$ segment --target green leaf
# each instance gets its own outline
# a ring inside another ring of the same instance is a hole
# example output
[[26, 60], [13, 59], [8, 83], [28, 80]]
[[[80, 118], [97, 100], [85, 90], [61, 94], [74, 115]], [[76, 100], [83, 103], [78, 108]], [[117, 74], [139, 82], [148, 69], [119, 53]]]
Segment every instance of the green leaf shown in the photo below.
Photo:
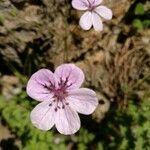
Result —
[[150, 20], [144, 20], [143, 23], [144, 28], [149, 28], [150, 26]]
[[0, 25], [4, 25], [4, 20], [5, 20], [4, 16], [0, 15]]
[[142, 3], [138, 3], [135, 8], [135, 15], [143, 15], [144, 13], [144, 7]]
[[82, 144], [84, 143], [79, 143], [78, 145], [78, 149], [81, 150], [86, 150], [87, 149], [86, 145]]
[[143, 29], [143, 25], [141, 21], [142, 20], [136, 19], [134, 19], [132, 24], [133, 26], [134, 27], [138, 29]]
[[104, 150], [102, 143], [99, 142], [97, 145], [97, 150]]

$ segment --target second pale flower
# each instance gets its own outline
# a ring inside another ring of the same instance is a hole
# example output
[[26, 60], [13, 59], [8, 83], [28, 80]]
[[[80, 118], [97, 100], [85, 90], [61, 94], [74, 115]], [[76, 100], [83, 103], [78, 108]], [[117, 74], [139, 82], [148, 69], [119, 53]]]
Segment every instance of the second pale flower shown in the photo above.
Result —
[[102, 31], [103, 29], [102, 18], [106, 19], [104, 20], [108, 20], [112, 19], [112, 11], [108, 8], [106, 6], [100, 5], [102, 1], [103, 0], [72, 0], [72, 4], [73, 8], [76, 8], [74, 9], [85, 11], [85, 13], [81, 16], [79, 24], [80, 24], [81, 28], [85, 29], [83, 30], [88, 30], [93, 26], [96, 31]]

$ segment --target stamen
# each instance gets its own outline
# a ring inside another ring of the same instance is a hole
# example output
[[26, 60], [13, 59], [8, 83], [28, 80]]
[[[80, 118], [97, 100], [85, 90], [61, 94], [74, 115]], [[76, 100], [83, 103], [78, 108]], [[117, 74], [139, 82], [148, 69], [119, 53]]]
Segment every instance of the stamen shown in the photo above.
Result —
[[60, 78], [60, 82], [57, 84], [62, 88], [66, 88], [66, 87], [69, 77], [66, 77], [65, 80], [62, 80], [62, 78]]
[[66, 79], [64, 83], [66, 85], [68, 81], [69, 77], [66, 77]]
[[56, 100], [55, 98], [49, 105], [50, 106], [52, 106], [53, 103], [57, 101]]
[[67, 88], [73, 85], [72, 84], [71, 82], [70, 84], [66, 86]]
[[67, 102], [64, 104], [69, 105], [69, 103]]
[[52, 103], [50, 103], [49, 106], [52, 106]]
[[71, 86], [73, 84], [71, 83], [70, 82], [68, 86], [67, 84], [69, 80], [69, 76], [67, 77], [63, 80], [64, 79], [60, 78], [60, 82], [58, 83], [59, 87], [52, 90], [53, 94], [54, 92], [54, 98], [53, 96], [54, 100], [53, 99], [52, 103], [55, 103], [55, 107], [54, 109], [56, 112], [60, 109], [65, 109], [65, 105], [69, 105], [70, 104], [66, 102], [65, 98], [66, 98], [68, 94], [66, 90], [66, 88]]

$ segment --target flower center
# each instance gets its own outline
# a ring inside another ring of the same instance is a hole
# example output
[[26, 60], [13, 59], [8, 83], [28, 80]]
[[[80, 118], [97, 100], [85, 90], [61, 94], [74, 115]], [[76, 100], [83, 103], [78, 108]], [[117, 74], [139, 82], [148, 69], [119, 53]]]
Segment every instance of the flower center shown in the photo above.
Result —
[[88, 9], [89, 11], [93, 11], [94, 10], [96, 6], [94, 6], [95, 0], [92, 2], [90, 0], [86, 0], [88, 1]]
[[50, 106], [54, 105], [54, 109], [56, 112], [60, 109], [64, 109], [66, 105], [70, 105], [68, 104], [70, 103], [66, 102], [66, 98], [68, 94], [68, 91], [67, 93], [66, 88], [70, 86], [71, 84], [69, 86], [67, 85], [68, 79], [67, 77], [65, 81], [64, 82], [61, 78], [60, 81], [58, 84], [59, 86], [56, 90], [56, 87], [54, 86], [52, 86], [48, 88], [50, 92], [53, 92], [54, 94], [54, 98], [53, 96], [54, 100], [48, 105]]
[[54, 96], [55, 97], [56, 97], [58, 101], [63, 101], [61, 100], [65, 99], [66, 95], [67, 97], [67, 92], [63, 89], [57, 89], [56, 91], [55, 89]]

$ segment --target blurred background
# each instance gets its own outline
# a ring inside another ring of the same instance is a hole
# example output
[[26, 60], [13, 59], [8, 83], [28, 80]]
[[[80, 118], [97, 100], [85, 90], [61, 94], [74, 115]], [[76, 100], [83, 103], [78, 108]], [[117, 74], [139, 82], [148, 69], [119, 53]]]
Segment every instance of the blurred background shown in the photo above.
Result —
[[[113, 19], [104, 23], [104, 30], [101, 32], [96, 32], [92, 29], [88, 31], [83, 31], [78, 24], [82, 12], [75, 10], [71, 7], [71, 0], [0, 0], [0, 150], [94, 150], [150, 150], [150, 27], [150, 1], [142, 0], [103, 0], [103, 4], [113, 10]], [[80, 130], [74, 135], [69, 136], [65, 136], [58, 133], [55, 128], [47, 132], [40, 131], [32, 126], [29, 116], [31, 111], [37, 103], [26, 95], [26, 84], [30, 76], [39, 69], [44, 67], [53, 71], [58, 65], [69, 62], [74, 63], [78, 66], [85, 72], [86, 80], [83, 86], [91, 88], [96, 91], [99, 99], [99, 104], [93, 115], [89, 116], [84, 116], [80, 115], [82, 126]]]

